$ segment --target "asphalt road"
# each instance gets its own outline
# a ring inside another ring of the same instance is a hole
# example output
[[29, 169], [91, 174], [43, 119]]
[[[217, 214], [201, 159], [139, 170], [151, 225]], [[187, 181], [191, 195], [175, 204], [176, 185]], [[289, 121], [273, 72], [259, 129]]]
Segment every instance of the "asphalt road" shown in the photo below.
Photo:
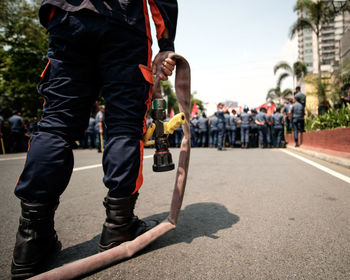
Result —
[[[190, 171], [182, 211], [177, 229], [162, 237], [134, 257], [88, 276], [84, 279], [231, 279], [350, 279], [350, 184], [288, 154], [284, 150], [230, 149], [220, 152], [214, 149], [192, 149]], [[75, 152], [75, 168], [69, 186], [61, 198], [61, 202], [56, 214], [56, 229], [63, 246], [62, 250], [50, 267], [55, 267], [96, 253], [104, 216], [102, 201], [107, 191], [102, 184], [102, 167], [82, 168], [100, 164], [102, 155], [88, 150]], [[1, 246], [0, 267], [0, 279], [10, 279], [10, 265], [20, 209], [19, 202], [13, 195], [14, 186], [24, 164], [24, 154], [0, 156], [0, 224], [0, 242]], [[135, 211], [140, 218], [163, 218], [167, 216], [176, 171], [164, 173], [153, 173], [151, 169], [153, 149], [146, 149], [144, 164], [144, 182]], [[308, 158], [333, 170], [350, 178], [350, 170], [318, 160]], [[172, 149], [173, 157], [176, 163], [179, 149]]]

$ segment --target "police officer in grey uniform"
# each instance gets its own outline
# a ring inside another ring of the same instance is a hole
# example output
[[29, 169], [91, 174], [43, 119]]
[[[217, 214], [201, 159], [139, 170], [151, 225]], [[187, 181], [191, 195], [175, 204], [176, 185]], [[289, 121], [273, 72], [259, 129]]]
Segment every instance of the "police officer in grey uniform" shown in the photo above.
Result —
[[283, 130], [284, 125], [283, 116], [280, 111], [281, 111], [281, 108], [277, 107], [276, 111], [272, 116], [272, 125], [274, 132], [276, 146], [277, 148], [281, 147], [281, 142], [282, 138]]
[[250, 123], [252, 120], [252, 118], [250, 114], [248, 113], [249, 109], [250, 108], [246, 107], [243, 110], [243, 111], [240, 116], [241, 135], [241, 147], [244, 148], [248, 148], [249, 142]]
[[215, 111], [214, 116], [212, 116], [209, 120], [209, 147], [215, 147], [217, 146], [218, 128], [217, 126], [218, 122], [217, 114]]
[[200, 147], [204, 147], [207, 145], [208, 133], [208, 118], [207, 118], [205, 113], [203, 112], [201, 117], [200, 117], [198, 121], [199, 133], [198, 146]]
[[198, 115], [195, 116], [195, 117], [190, 120], [190, 124], [191, 138], [191, 146], [193, 147], [197, 147], [198, 145]]
[[[293, 105], [289, 116], [291, 121], [292, 121], [294, 133], [295, 147], [299, 147], [302, 142], [302, 140], [304, 129], [304, 120], [305, 110], [303, 105], [299, 102], [300, 98], [296, 95], [294, 99], [294, 103]], [[300, 145], [299, 143], [299, 139], [298, 134], [300, 134]]]
[[20, 112], [15, 111], [13, 115], [10, 117], [8, 121], [11, 128], [12, 143], [13, 151], [14, 152], [23, 152], [24, 150], [24, 136], [25, 126], [22, 117], [20, 116]]
[[257, 115], [255, 121], [258, 126], [259, 136], [259, 146], [260, 148], [264, 148], [267, 147], [267, 125], [268, 121], [266, 113], [267, 112], [266, 108], [262, 107], [261, 106], [260, 111]]
[[220, 103], [219, 102], [217, 111], [218, 123], [217, 128], [218, 126], [218, 139], [217, 148], [218, 150], [222, 150], [223, 140], [224, 142], [225, 130], [225, 113], [230, 109], [232, 105], [232, 101], [229, 106], [225, 108], [223, 103]]
[[255, 121], [256, 120], [256, 116], [258, 112], [257, 113], [256, 109], [251, 109], [251, 114], [252, 120], [250, 124], [250, 135], [251, 135], [249, 143], [250, 143], [250, 147], [256, 148], [257, 146], [258, 148], [258, 126]]
[[293, 101], [292, 99], [288, 99], [288, 101], [283, 108], [282, 112], [284, 116], [284, 117], [286, 128], [287, 133], [291, 133], [292, 129], [292, 124], [290, 120], [289, 119], [289, 113], [292, 107]]
[[300, 86], [297, 86], [296, 88], [295, 97], [298, 101], [304, 108], [305, 111], [306, 102], [306, 98], [305, 94], [302, 93], [301, 90]]
[[233, 108], [232, 113], [232, 115], [230, 117], [230, 121], [229, 123], [231, 131], [231, 139], [230, 144], [232, 148], [233, 146], [234, 148], [236, 139], [237, 123], [237, 117], [236, 112]]
[[228, 144], [231, 145], [231, 131], [230, 116], [230, 112], [228, 111], [224, 114], [225, 120], [225, 126], [226, 130], [225, 128], [224, 144], [226, 143], [230, 143]]
[[271, 124], [272, 124], [272, 119], [271, 115], [267, 115], [266, 113], [267, 123], [267, 130], [266, 139], [268, 147], [271, 148], [272, 146], [272, 140], [273, 128]]
[[85, 140], [86, 148], [95, 148], [95, 138], [96, 140], [95, 131], [95, 122], [96, 124], [95, 118], [91, 115], [89, 119], [89, 122], [88, 127], [86, 131], [86, 135]]
[[183, 135], [182, 125], [181, 125], [174, 131], [175, 145], [178, 149], [181, 145], [181, 143]]

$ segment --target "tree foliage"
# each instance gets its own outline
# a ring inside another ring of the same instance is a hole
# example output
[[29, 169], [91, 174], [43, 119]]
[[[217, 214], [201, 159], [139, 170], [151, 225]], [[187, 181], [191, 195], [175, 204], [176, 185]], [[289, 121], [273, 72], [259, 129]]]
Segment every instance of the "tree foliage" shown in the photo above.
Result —
[[293, 94], [291, 89], [286, 89], [282, 91], [281, 92], [281, 88], [277, 86], [276, 88], [271, 88], [268, 92], [266, 97], [266, 101], [277, 105], [279, 106], [283, 105], [283, 102], [286, 97]]
[[306, 131], [311, 131], [328, 129], [341, 128], [350, 127], [350, 107], [349, 105], [347, 106], [342, 106], [342, 107], [338, 109], [330, 108], [326, 113], [317, 116], [313, 115], [310, 118], [306, 119], [305, 126]]
[[37, 85], [40, 80], [40, 75], [47, 61], [45, 56], [48, 48], [47, 37], [45, 30], [39, 23], [38, 16], [39, 1], [30, 1], [21, 0], [7, 1], [1, 0], [0, 5], [1, 14], [0, 27], [0, 103], [4, 111], [8, 114], [13, 110], [21, 110], [24, 117], [31, 117], [40, 115], [42, 101], [37, 92]]
[[300, 84], [307, 73], [307, 68], [305, 64], [303, 62], [299, 61], [295, 62], [292, 66], [287, 63], [288, 62], [282, 61], [281, 61], [274, 66], [274, 74], [276, 75], [278, 71], [283, 70], [285, 70], [279, 76], [277, 80], [277, 87], [281, 88], [282, 83], [286, 78], [291, 77], [293, 78], [293, 87], [294, 85], [296, 80], [298, 84]]
[[[173, 86], [169, 80], [165, 81], [161, 81], [161, 83], [163, 90], [164, 95], [168, 100], [167, 107], [168, 105], [168, 112], [170, 113], [172, 107], [174, 110], [175, 114], [179, 113], [179, 108], [178, 106], [176, 94], [174, 90]], [[195, 91], [191, 93], [191, 101], [190, 108], [191, 110], [195, 101], [198, 107], [200, 112], [204, 112], [205, 110], [204, 104], [203, 101], [195, 97], [197, 93], [196, 91]]]
[[[44, 68], [47, 62], [46, 54], [48, 47], [48, 40], [46, 30], [39, 24], [38, 13], [41, 1], [37, 0], [25, 1], [27, 0], [0, 0], [0, 100], [1, 108], [7, 116], [11, 114], [13, 110], [17, 110], [21, 111], [24, 118], [30, 118], [41, 115], [42, 104], [43, 100], [37, 93], [37, 86], [40, 80], [40, 75]], [[179, 112], [176, 96], [170, 81], [162, 82], [164, 93], [168, 99], [168, 109], [174, 108], [175, 113]], [[200, 110], [205, 111], [204, 106], [202, 101], [194, 97], [194, 92], [191, 98], [191, 107], [195, 100]], [[103, 101], [100, 96], [100, 102], [103, 103]]]

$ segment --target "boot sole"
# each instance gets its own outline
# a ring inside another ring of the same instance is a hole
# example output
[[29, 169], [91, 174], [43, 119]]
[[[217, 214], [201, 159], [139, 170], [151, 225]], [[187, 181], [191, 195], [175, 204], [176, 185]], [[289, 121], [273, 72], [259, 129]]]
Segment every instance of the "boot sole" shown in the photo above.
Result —
[[11, 278], [14, 279], [26, 279], [34, 276], [42, 272], [41, 270], [45, 265], [45, 264], [49, 262], [49, 260], [56, 256], [60, 251], [62, 247], [61, 241], [57, 241], [53, 248], [49, 251], [47, 255], [40, 260], [35, 263], [29, 264], [16, 264], [14, 260], [12, 258], [11, 269]]
[[131, 240], [126, 240], [128, 241], [118, 242], [114, 242], [108, 245], [104, 246], [100, 244], [99, 245], [98, 251], [101, 252], [103, 252], [107, 250], [111, 249], [120, 245], [125, 242], [129, 241]]
[[114, 241], [110, 243], [107, 245], [103, 245], [100, 243], [99, 242], [98, 251], [101, 252], [111, 249], [120, 245], [125, 242], [134, 240], [135, 239], [139, 236], [153, 228], [159, 224], [159, 221], [152, 220], [147, 222], [150, 223], [148, 227], [143, 228], [139, 228], [135, 233], [134, 238], [128, 239], [129, 240], [118, 241]]

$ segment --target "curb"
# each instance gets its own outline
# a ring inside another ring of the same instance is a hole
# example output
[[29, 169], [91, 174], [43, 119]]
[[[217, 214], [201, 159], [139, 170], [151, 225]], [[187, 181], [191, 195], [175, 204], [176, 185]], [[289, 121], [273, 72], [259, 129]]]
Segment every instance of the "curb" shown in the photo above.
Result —
[[287, 149], [305, 154], [319, 159], [345, 167], [350, 169], [350, 159], [342, 157], [334, 156], [329, 154], [318, 152], [300, 147], [296, 148], [295, 147], [287, 146]]

